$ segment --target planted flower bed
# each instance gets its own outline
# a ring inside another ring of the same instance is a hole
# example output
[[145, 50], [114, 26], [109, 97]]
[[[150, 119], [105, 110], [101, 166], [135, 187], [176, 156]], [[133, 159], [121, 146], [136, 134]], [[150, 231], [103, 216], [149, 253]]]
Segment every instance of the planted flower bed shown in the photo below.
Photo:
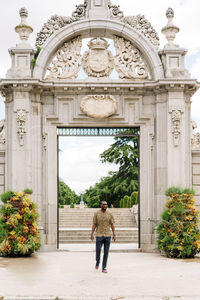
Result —
[[166, 191], [166, 196], [168, 196], [166, 207], [162, 214], [162, 220], [159, 225], [157, 229], [158, 237], [158, 249], [169, 257], [178, 258], [191, 258], [200, 252], [200, 232], [198, 226], [199, 218], [198, 220], [199, 213], [195, 205], [195, 202], [193, 198], [194, 192], [188, 189], [182, 190], [178, 188], [171, 188]]
[[30, 194], [30, 190], [26, 190], [23, 192], [17, 192], [9, 191], [1, 195], [1, 199], [4, 204], [0, 207], [0, 256], [22, 256], [29, 255], [38, 250], [41, 246], [39, 233], [37, 229], [37, 224], [38, 216], [37, 207], [35, 203], [33, 202]]

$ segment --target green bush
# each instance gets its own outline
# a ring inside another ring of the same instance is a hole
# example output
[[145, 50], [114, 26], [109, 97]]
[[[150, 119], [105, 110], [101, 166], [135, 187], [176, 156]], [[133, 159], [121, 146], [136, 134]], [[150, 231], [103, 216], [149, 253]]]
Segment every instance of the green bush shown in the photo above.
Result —
[[168, 199], [166, 204], [166, 208], [162, 214], [162, 219], [160, 223], [157, 228], [158, 238], [158, 249], [163, 252], [169, 257], [178, 258], [189, 258], [193, 257], [200, 252], [200, 232], [198, 228], [198, 215], [199, 213], [195, 206], [195, 203], [193, 197], [194, 192], [189, 189], [181, 190], [180, 188], [176, 188], [172, 187], [166, 191], [166, 195], [168, 195]]
[[12, 191], [6, 191], [5, 193], [1, 194], [1, 200], [3, 203], [7, 203], [7, 200], [8, 202], [13, 195], [14, 197], [14, 192]]
[[131, 197], [131, 207], [134, 205], [138, 204], [138, 192], [134, 191], [136, 192], [132, 192]]
[[32, 194], [33, 193], [32, 189], [31, 189], [28, 188], [23, 191], [27, 194]]
[[75, 207], [74, 203], [71, 203], [70, 206], [70, 208], [74, 208]]
[[40, 248], [40, 237], [37, 228], [38, 212], [37, 214], [36, 205], [32, 201], [30, 195], [23, 192], [13, 192], [9, 191], [1, 195], [1, 198], [5, 204], [1, 206], [0, 211], [0, 256], [18, 256], [29, 255]]

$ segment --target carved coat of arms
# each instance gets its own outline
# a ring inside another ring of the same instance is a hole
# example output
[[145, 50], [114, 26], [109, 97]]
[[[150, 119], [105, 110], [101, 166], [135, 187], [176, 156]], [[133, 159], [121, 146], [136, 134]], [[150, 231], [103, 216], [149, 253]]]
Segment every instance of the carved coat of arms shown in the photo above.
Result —
[[82, 66], [87, 75], [93, 77], [108, 77], [111, 73], [113, 71], [114, 65], [114, 59], [112, 54], [108, 49], [107, 51], [108, 45], [109, 47], [108, 43], [105, 39], [97, 37], [99, 38], [97, 38], [91, 39], [88, 45], [88, 46], [90, 50], [85, 52], [85, 53], [82, 60]]

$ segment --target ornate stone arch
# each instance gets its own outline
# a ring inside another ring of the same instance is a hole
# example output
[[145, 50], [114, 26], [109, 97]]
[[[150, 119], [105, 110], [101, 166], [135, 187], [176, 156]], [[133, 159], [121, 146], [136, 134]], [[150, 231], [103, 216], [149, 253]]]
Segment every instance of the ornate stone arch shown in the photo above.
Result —
[[135, 47], [139, 49], [144, 59], [147, 63], [151, 74], [152, 80], [156, 80], [164, 78], [164, 73], [162, 64], [159, 56], [156, 49], [149, 40], [143, 34], [127, 24], [125, 24], [115, 20], [93, 20], [86, 19], [77, 22], [66, 26], [57, 31], [45, 42], [39, 55], [37, 59], [36, 65], [34, 69], [33, 77], [39, 79], [43, 79], [48, 65], [51, 61], [57, 50], [61, 47], [64, 42], [73, 38], [80, 35], [84, 38], [99, 36], [111, 38], [115, 35], [120, 36], [130, 41]]

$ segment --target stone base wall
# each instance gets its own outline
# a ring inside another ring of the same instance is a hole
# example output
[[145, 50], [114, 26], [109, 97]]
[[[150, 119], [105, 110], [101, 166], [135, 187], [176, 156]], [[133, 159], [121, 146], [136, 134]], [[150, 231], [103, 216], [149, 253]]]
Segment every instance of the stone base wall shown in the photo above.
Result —
[[195, 200], [197, 205], [200, 211], [200, 150], [193, 150], [192, 153], [192, 185], [195, 192]]

